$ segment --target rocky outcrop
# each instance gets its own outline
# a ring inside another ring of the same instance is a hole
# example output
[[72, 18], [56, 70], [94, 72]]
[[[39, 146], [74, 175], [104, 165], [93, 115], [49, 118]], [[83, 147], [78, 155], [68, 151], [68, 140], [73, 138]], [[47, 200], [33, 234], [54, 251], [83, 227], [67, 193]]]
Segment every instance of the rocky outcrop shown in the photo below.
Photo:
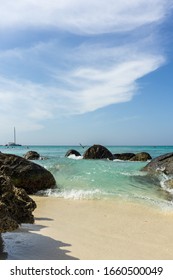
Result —
[[8, 231], [12, 231], [18, 228], [18, 224], [10, 215], [7, 209], [7, 208], [6, 204], [5, 204], [0, 201], [0, 233], [6, 232]]
[[123, 160], [129, 160], [136, 155], [133, 153], [122, 153], [120, 154], [114, 154], [113, 157], [114, 159]]
[[36, 160], [40, 159], [40, 155], [35, 151], [28, 151], [24, 156], [25, 159], [30, 160]]
[[81, 154], [77, 151], [73, 149], [70, 150], [69, 149], [65, 155], [65, 157], [69, 157], [70, 155], [81, 156]]
[[146, 171], [151, 174], [157, 174], [162, 172], [163, 173], [167, 175], [173, 175], [173, 153], [168, 153], [155, 158], [150, 162], [141, 170]]
[[124, 160], [135, 161], [144, 161], [151, 160], [152, 158], [149, 153], [143, 152], [135, 154], [133, 153], [128, 153], [114, 154], [113, 157], [114, 161], [116, 159], [126, 161]]
[[0, 233], [8, 231], [12, 231], [18, 228], [19, 224], [24, 223], [33, 223], [34, 221], [34, 217], [32, 213], [36, 207], [36, 203], [29, 197], [25, 191], [26, 190], [16, 188], [11, 182], [9, 178], [6, 176], [2, 176], [1, 174], [0, 179]]
[[133, 153], [129, 153], [113, 154], [105, 147], [101, 145], [94, 145], [87, 149], [83, 156], [84, 159], [104, 159], [117, 160], [115, 159], [126, 161], [124, 160], [135, 161], [144, 161], [151, 160], [152, 158], [149, 153], [143, 152], [135, 154]]
[[41, 190], [50, 189], [48, 188], [53, 188], [56, 184], [55, 180], [53, 176], [48, 170], [37, 164], [15, 155], [9, 154], [0, 153], [0, 175], [4, 175], [9, 177], [14, 186], [18, 188], [23, 188], [29, 194], [33, 194]]
[[168, 153], [166, 154], [165, 154], [155, 158], [143, 168], [142, 167], [142, 171], [146, 171], [149, 175], [156, 176], [162, 175], [163, 174], [167, 176], [165, 177], [164, 175], [164, 183], [165, 187], [169, 189], [173, 188], [173, 153]]
[[153, 159], [152, 158], [149, 153], [143, 152], [141, 152], [134, 155], [134, 156], [130, 158], [130, 161], [145, 161]]
[[101, 145], [96, 145], [96, 144], [87, 149], [83, 156], [84, 159], [108, 159], [112, 160], [113, 158], [113, 156], [111, 152], [105, 147]]

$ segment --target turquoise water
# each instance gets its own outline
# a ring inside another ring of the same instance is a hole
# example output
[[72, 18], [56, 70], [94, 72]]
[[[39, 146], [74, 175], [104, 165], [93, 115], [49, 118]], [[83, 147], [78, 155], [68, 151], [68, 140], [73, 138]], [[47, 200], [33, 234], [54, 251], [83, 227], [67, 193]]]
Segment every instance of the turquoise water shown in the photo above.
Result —
[[[57, 183], [57, 186], [55, 190], [48, 190], [43, 194], [45, 195], [61, 197], [67, 199], [109, 199], [118, 198], [134, 200], [152, 204], [161, 207], [173, 209], [173, 193], [165, 189], [164, 184], [164, 178], [160, 178], [160, 182], [151, 181], [147, 179], [145, 172], [139, 171], [148, 163], [144, 162], [116, 161], [98, 160], [85, 160], [80, 157], [65, 158], [65, 154], [70, 149], [77, 149], [82, 155], [87, 148], [83, 148], [80, 146], [30, 146], [29, 150], [37, 151], [45, 160], [34, 161], [46, 168], [54, 175]], [[173, 147], [169, 146], [106, 146], [113, 153], [119, 153], [130, 152], [137, 153], [143, 151], [149, 153], [153, 158], [169, 152], [173, 152]], [[28, 151], [28, 147], [23, 146], [21, 147], [9, 148], [1, 146], [0, 148], [1, 152], [16, 154], [22, 156]]]

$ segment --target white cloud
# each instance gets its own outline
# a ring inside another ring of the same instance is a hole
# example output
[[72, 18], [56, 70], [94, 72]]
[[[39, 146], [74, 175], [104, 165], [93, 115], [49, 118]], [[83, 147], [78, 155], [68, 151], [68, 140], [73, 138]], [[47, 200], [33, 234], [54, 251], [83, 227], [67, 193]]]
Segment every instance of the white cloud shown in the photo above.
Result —
[[36, 27], [40, 26], [44, 27], [48, 26], [57, 28], [75, 33], [93, 34], [97, 34], [114, 32], [129, 31], [144, 25], [153, 23], [162, 20], [169, 11], [172, 0], [147, 0], [122, 0], [90, 0], [86, 1], [78, 0], [54, 0], [50, 1], [44, 0], [6, 0], [5, 2], [1, 0], [0, 2], [1, 6], [0, 15], [0, 24], [1, 28], [10, 27], [15, 27], [17, 26], [21, 28], [28, 27]]
[[[137, 89], [137, 85], [136, 81], [148, 73], [158, 68], [164, 61], [164, 57], [146, 55], [142, 54], [137, 55], [136, 59], [131, 60], [128, 56], [126, 60], [127, 61], [119, 62], [107, 69], [83, 67], [66, 72], [66, 75], [62, 77], [58, 75], [58, 80], [54, 82], [54, 86], [48, 85], [43, 85], [26, 81], [13, 81], [0, 77], [0, 97], [1, 107], [4, 113], [11, 119], [18, 118], [18, 122], [22, 116], [22, 120], [31, 120], [37, 124], [41, 121], [47, 119], [56, 118], [56, 116], [64, 114], [79, 114], [89, 112], [108, 105], [131, 100]], [[63, 85], [62, 87], [59, 82], [60, 80]]]
[[8, 127], [14, 125], [20, 123], [20, 127], [24, 130], [33, 130], [43, 128], [39, 121], [46, 117], [47, 118], [51, 118], [51, 109], [49, 105], [47, 93], [46, 94], [45, 89], [40, 86], [27, 82], [20, 82], [12, 81], [6, 78], [0, 77], [0, 88], [1, 118], [1, 124], [6, 126], [8, 123]]
[[134, 60], [130, 60], [116, 65], [110, 69], [103, 70], [85, 68], [79, 69], [71, 74], [71, 78], [74, 84], [78, 85], [78, 89], [76, 88], [74, 99], [78, 105], [79, 112], [82, 113], [95, 110], [108, 105], [122, 102], [126, 102], [132, 99], [137, 89], [137, 85], [136, 81], [148, 73], [153, 71], [157, 69], [164, 61], [164, 57], [154, 57], [140, 56]]

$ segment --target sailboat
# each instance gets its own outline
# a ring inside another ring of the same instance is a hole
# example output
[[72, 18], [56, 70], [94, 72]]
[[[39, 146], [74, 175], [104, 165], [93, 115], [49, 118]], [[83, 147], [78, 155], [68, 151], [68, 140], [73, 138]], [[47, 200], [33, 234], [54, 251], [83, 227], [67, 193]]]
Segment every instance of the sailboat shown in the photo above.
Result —
[[12, 142], [7, 142], [9, 143], [5, 145], [8, 146], [13, 147], [16, 146], [23, 146], [21, 144], [17, 144], [16, 141], [16, 131], [14, 126], [14, 141]]

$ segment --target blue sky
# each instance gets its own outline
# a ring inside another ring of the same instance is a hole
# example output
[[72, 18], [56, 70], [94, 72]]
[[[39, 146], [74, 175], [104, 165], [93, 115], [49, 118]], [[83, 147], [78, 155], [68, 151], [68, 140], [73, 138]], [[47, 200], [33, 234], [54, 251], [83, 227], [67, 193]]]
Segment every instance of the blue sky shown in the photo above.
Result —
[[173, 113], [173, 96], [172, 92], [173, 84], [172, 74], [173, 70], [173, 0], [90, 0], [86, 1], [80, 0], [24, 0], [6, 0], [5, 2], [0, 0], [1, 7], [0, 14], [0, 118], [0, 144], [5, 144], [13, 139], [13, 129], [15, 125], [17, 132], [17, 141], [25, 145], [38, 144], [50, 145], [69, 144], [78, 145], [79, 142], [90, 145], [97, 143], [105, 145], [173, 145], [173, 131], [172, 127]]

